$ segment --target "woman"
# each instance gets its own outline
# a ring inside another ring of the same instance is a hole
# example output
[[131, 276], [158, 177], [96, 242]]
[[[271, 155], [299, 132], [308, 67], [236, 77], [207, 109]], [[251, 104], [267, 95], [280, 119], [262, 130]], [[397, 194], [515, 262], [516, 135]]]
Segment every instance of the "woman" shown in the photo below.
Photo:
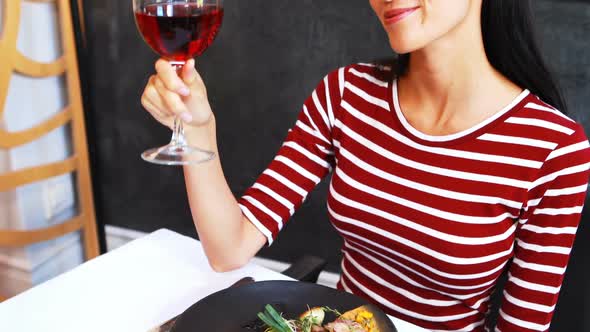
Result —
[[[370, 299], [391, 314], [431, 330], [482, 331], [488, 317], [489, 301], [498, 277], [507, 269], [508, 275], [496, 331], [545, 331], [549, 327], [585, 198], [590, 158], [587, 139], [582, 127], [561, 113], [566, 108], [557, 88], [540, 57], [532, 35], [529, 0], [369, 0], [386, 31], [393, 51], [403, 55], [391, 66], [356, 64], [330, 72], [306, 101], [298, 119], [274, 161], [239, 201], [235, 200], [227, 184], [219, 160], [185, 168], [186, 185], [196, 228], [212, 267], [221, 272], [242, 266], [266, 244], [270, 245], [289, 218], [324, 175], [333, 172], [327, 204], [331, 221], [345, 240], [340, 288]], [[159, 122], [171, 127], [174, 114], [182, 116], [190, 143], [216, 152], [215, 122], [203, 83], [191, 60], [178, 76], [167, 62], [160, 60], [145, 90], [141, 103]]]

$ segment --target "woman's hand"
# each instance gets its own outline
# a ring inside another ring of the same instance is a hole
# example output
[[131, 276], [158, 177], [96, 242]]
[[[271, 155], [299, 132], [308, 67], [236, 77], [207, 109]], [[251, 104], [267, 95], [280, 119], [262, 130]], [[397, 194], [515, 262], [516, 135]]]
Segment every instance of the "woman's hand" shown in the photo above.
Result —
[[151, 76], [146, 86], [143, 94], [141, 98], [141, 102], [144, 108], [159, 122], [172, 129], [174, 122], [174, 117], [178, 115], [186, 125], [184, 130], [190, 130], [190, 127], [199, 127], [207, 125], [213, 122], [214, 117], [208, 101], [206, 88], [202, 79], [194, 67], [195, 61], [191, 58], [177, 73], [176, 69], [165, 60], [159, 59], [155, 65], [157, 74]]

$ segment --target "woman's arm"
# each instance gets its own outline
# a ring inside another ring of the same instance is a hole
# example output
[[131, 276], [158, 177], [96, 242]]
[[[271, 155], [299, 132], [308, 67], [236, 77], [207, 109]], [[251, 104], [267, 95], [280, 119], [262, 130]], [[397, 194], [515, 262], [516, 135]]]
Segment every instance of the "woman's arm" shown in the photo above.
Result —
[[181, 115], [185, 124], [185, 135], [189, 144], [216, 153], [217, 158], [209, 162], [184, 167], [186, 187], [194, 223], [212, 268], [217, 271], [226, 271], [241, 267], [249, 261], [266, 243], [270, 244], [285, 223], [302, 203], [307, 195], [330, 170], [333, 157], [331, 138], [332, 110], [339, 104], [341, 87], [339, 78], [343, 77], [343, 69], [333, 72], [324, 79], [306, 101], [297, 121], [274, 160], [254, 185], [238, 203], [232, 193], [224, 175], [217, 147], [215, 119], [208, 101], [204, 83], [196, 71], [192, 60], [187, 63], [179, 77], [168, 63], [160, 60], [156, 65], [157, 74], [151, 78], [142, 97], [142, 105], [160, 122], [171, 128], [173, 115]]
[[265, 236], [261, 233], [244, 217], [226, 180], [218, 153], [215, 135], [215, 120], [203, 130], [197, 130], [187, 133], [187, 139], [190, 144], [216, 153], [216, 158], [209, 162], [184, 167], [185, 180], [188, 197], [194, 223], [207, 256], [213, 269], [220, 272], [236, 269], [246, 264], [262, 247], [266, 242]]
[[512, 264], [509, 270], [509, 278], [503, 293], [504, 297], [499, 316], [496, 331], [508, 332], [523, 331], [545, 331], [549, 328], [580, 219], [586, 193], [588, 180], [588, 170], [590, 166], [590, 151], [584, 131], [580, 126], [570, 137], [549, 155], [529, 192], [528, 202], [525, 206], [526, 210], [521, 217], [516, 236], [516, 242]]
[[[197, 165], [185, 167], [186, 186], [195, 225], [206, 254], [213, 269], [217, 271], [227, 271], [244, 265], [265, 244], [265, 237], [244, 218], [230, 190], [222, 170], [218, 156], [212, 161]], [[141, 99], [144, 107], [158, 122], [172, 129], [174, 116], [179, 115], [184, 122], [185, 136], [189, 144], [217, 153], [215, 119], [208, 101], [205, 85], [194, 67], [194, 60], [189, 60], [179, 74], [167, 61], [159, 60], [155, 66], [157, 73], [150, 78]]]

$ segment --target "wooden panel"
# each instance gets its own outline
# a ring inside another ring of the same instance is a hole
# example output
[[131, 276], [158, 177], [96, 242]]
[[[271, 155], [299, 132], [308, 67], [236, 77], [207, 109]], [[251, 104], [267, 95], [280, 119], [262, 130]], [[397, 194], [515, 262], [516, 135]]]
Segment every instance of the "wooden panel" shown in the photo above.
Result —
[[92, 185], [90, 173], [90, 166], [88, 153], [87, 138], [84, 117], [83, 103], [81, 93], [81, 88], [79, 78], [78, 64], [73, 27], [70, 0], [59, 0], [58, 4], [59, 12], [59, 21], [61, 25], [61, 34], [66, 65], [67, 70], [66, 75], [68, 94], [70, 98], [70, 106], [72, 110], [72, 135], [74, 148], [74, 152], [78, 159], [78, 177], [77, 177], [79, 204], [80, 211], [84, 211], [86, 217], [83, 232], [86, 259], [94, 258], [100, 254], [99, 249]]
[[72, 172], [76, 169], [78, 159], [75, 156], [59, 162], [28, 168], [21, 170], [0, 174], [0, 192], [9, 190], [17, 187], [53, 177]]
[[45, 228], [34, 230], [4, 230], [0, 231], [0, 246], [7, 247], [20, 247], [53, 239], [81, 229], [84, 222], [83, 216], [78, 216], [67, 221], [56, 225]]
[[22, 74], [32, 77], [41, 77], [56, 76], [65, 73], [65, 62], [63, 56], [59, 58], [53, 62], [49, 63], [43, 63], [35, 61], [25, 56], [17, 50], [15, 53], [14, 61], [13, 64], [14, 70]]
[[12, 65], [16, 52], [16, 41], [18, 34], [20, 11], [20, 5], [19, 1], [8, 0], [4, 0], [0, 2], [3, 6], [3, 17], [2, 19], [4, 24], [0, 41], [0, 56], [2, 60], [2, 64], [0, 67], [0, 118], [3, 113], [11, 75], [12, 73]]
[[69, 107], [66, 108], [51, 118], [36, 126], [19, 132], [7, 132], [0, 129], [0, 148], [8, 149], [30, 142], [37, 139], [53, 130], [66, 124], [72, 118], [72, 113]]
[[[67, 94], [69, 98], [69, 106], [56, 115], [38, 125], [19, 132], [7, 132], [0, 129], [0, 148], [12, 148], [35, 140], [47, 133], [71, 121], [73, 148], [73, 156], [66, 160], [7, 173], [0, 175], [0, 192], [56, 176], [77, 171], [76, 185], [80, 215], [64, 223], [39, 230], [0, 230], [0, 246], [19, 247], [52, 239], [81, 229], [86, 259], [98, 256], [99, 252], [89, 161], [82, 99], [79, 78], [78, 66], [70, 0], [0, 0], [0, 5], [4, 6], [2, 20], [4, 25], [0, 39], [0, 57], [2, 61], [0, 68], [0, 123], [3, 114], [11, 76], [16, 72], [34, 78], [54, 76], [65, 74]], [[42, 2], [57, 2], [58, 21], [63, 53], [59, 59], [49, 63], [41, 63], [27, 57], [17, 50], [17, 39], [19, 28], [21, 1]], [[73, 0], [80, 4], [83, 0]]]

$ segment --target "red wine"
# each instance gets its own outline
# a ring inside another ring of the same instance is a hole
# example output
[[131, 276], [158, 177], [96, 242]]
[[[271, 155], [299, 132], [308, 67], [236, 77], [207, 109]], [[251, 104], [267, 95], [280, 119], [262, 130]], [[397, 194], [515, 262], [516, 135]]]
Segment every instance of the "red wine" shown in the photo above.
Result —
[[153, 50], [168, 60], [179, 61], [185, 61], [193, 57], [201, 55], [215, 39], [223, 18], [223, 9], [216, 6], [208, 5], [200, 6], [196, 3], [174, 2], [148, 5], [134, 13], [140, 33]]

